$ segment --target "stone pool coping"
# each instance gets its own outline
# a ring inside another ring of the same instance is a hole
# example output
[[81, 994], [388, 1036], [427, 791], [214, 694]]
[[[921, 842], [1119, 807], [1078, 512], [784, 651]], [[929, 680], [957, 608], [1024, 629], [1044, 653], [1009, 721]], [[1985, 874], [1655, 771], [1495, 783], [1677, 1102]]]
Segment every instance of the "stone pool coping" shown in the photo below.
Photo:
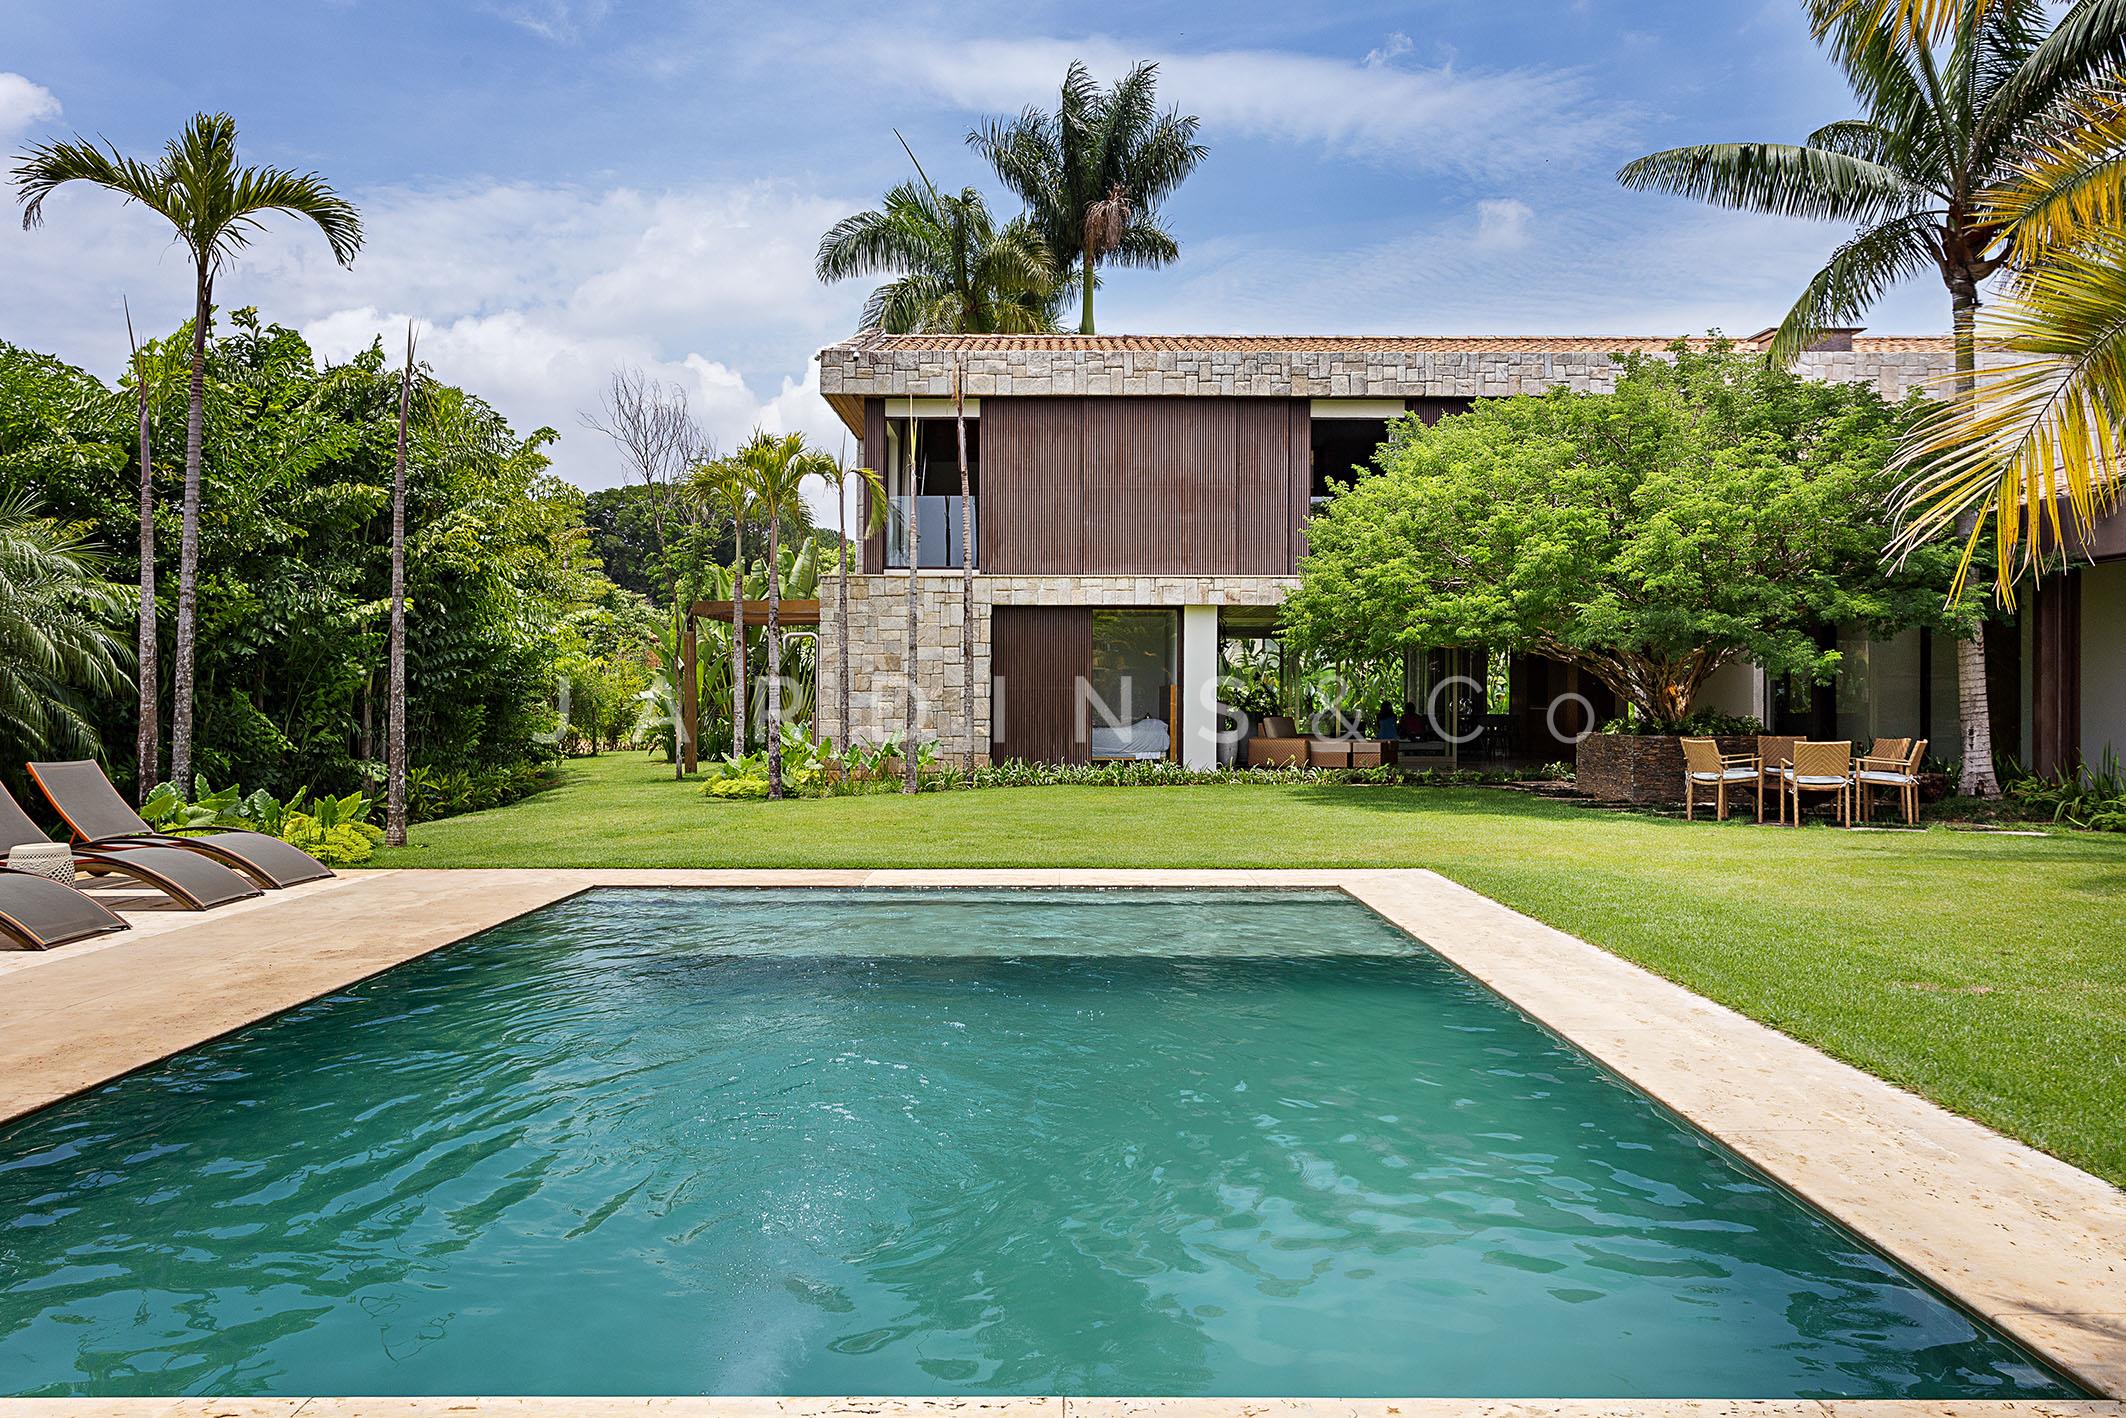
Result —
[[128, 934], [36, 955], [8, 955], [0, 967], [0, 1122], [10, 1120], [522, 914], [595, 887], [1331, 887], [1362, 902], [1945, 1294], [2106, 1399], [2084, 1402], [1276, 1400], [1200, 1399], [630, 1399], [2, 1400], [0, 1411], [93, 1418], [391, 1415], [652, 1413], [727, 1418], [978, 1413], [1005, 1418], [1511, 1418], [1838, 1414], [1842, 1418], [1909, 1418], [1913, 1414], [2125, 1417], [2126, 1193], [1426, 870], [1267, 871], [501, 870], [358, 872], [206, 915], [142, 912]]

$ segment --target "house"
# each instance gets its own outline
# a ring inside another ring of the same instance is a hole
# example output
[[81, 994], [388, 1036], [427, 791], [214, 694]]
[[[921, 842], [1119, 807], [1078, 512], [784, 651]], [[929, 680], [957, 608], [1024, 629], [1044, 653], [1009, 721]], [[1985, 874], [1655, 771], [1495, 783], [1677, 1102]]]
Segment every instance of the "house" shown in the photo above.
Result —
[[[1616, 712], [1608, 692], [1562, 664], [1481, 647], [1440, 648], [1385, 666], [1296, 666], [1278, 645], [1277, 606], [1295, 582], [1308, 511], [1384, 440], [1389, 422], [1412, 412], [1429, 423], [1482, 399], [1554, 388], [1608, 391], [1618, 377], [1613, 352], [1665, 352], [1670, 338], [1469, 338], [885, 335], [870, 330], [820, 352], [821, 390], [887, 483], [889, 529], [866, 540], [846, 606], [824, 589], [823, 644], [845, 626], [851, 639], [851, 725], [835, 725], [836, 657], [820, 657], [821, 732], [870, 739], [902, 728], [906, 675], [907, 517], [916, 518], [918, 643], [914, 672], [920, 730], [953, 756], [965, 745], [964, 685], [974, 678], [974, 748], [991, 759], [1169, 758], [1200, 767], [1235, 760], [1251, 714], [1265, 713], [1296, 672], [1309, 680], [1319, 733], [1369, 737], [1379, 706], [1420, 705], [1431, 722], [1425, 750], [1444, 763], [1507, 754], [1527, 762], [1569, 757], [1576, 738]], [[2126, 743], [2126, 690], [2110, 660], [2082, 653], [2090, 626], [2126, 613], [2126, 568], [2114, 563], [2075, 573], [2024, 610], [2016, 633], [1992, 636], [1997, 741], [2041, 762], [2102, 741]], [[1925, 735], [1946, 749], [1957, 743], [1953, 650], [1918, 631], [1877, 644], [1828, 626], [1848, 665], [1835, 686], [1791, 688], [1739, 666], [1711, 686], [1709, 700], [1792, 731], [1838, 736]], [[1877, 337], [1836, 330], [1799, 362], [1813, 378], [1870, 382], [1893, 401], [1951, 368], [1947, 337]], [[953, 400], [956, 379], [964, 398], [976, 573], [973, 663], [962, 653], [960, 483]], [[2074, 705], [2061, 701], [2064, 663], [2080, 665]]]

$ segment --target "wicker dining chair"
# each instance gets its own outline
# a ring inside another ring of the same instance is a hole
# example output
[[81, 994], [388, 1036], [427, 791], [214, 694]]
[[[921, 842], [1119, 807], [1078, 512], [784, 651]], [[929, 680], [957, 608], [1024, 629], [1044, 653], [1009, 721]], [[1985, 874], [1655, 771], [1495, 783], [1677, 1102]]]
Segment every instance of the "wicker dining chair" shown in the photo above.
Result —
[[1760, 783], [1758, 795], [1758, 822], [1764, 821], [1763, 800], [1767, 786], [1777, 792], [1782, 822], [1784, 809], [1784, 784], [1782, 774], [1785, 767], [1791, 763], [1794, 746], [1806, 736], [1794, 735], [1758, 735], [1756, 741], [1759, 762]]
[[1834, 793], [1840, 825], [1851, 826], [1852, 746], [1850, 741], [1818, 742], [1805, 740], [1795, 744], [1791, 765], [1782, 770], [1781, 819], [1783, 823], [1785, 798], [1791, 792], [1794, 803], [1794, 826], [1800, 826], [1803, 792]]
[[1896, 789], [1906, 825], [1915, 825], [1917, 820], [1919, 776], [1929, 741], [1921, 738], [1915, 742], [1903, 741], [1910, 745], [1901, 755], [1881, 757], [1874, 751], [1855, 760], [1854, 782], [1855, 814], [1862, 822], [1871, 820], [1875, 794], [1880, 788]]
[[1759, 758], [1754, 754], [1722, 754], [1716, 740], [1704, 737], [1682, 737], [1680, 741], [1685, 761], [1686, 819], [1694, 817], [1695, 793], [1709, 789], [1715, 800], [1717, 821], [1725, 821], [1728, 815], [1727, 794], [1730, 786], [1749, 786], [1760, 798], [1758, 817], [1762, 820], [1761, 804], [1762, 784]]

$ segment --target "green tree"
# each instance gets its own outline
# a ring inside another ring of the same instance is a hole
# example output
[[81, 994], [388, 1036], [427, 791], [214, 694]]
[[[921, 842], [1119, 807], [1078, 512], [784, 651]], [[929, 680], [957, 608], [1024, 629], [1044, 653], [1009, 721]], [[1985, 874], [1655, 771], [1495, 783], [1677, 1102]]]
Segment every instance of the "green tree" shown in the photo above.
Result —
[[[757, 431], [733, 456], [734, 469], [768, 531], [767, 566], [774, 573], [780, 566], [779, 524], [801, 506], [804, 483], [815, 477], [824, 476], [834, 467], [832, 458], [808, 447], [801, 432], [778, 436]], [[767, 578], [766, 656], [770, 669], [767, 685], [767, 713], [768, 797], [776, 800], [783, 796], [781, 744], [782, 704], [781, 646], [778, 638], [782, 575], [770, 574]]]
[[927, 181], [903, 183], [889, 190], [880, 208], [857, 213], [840, 221], [820, 239], [815, 271], [823, 283], [880, 273], [897, 277], [871, 292], [861, 317], [865, 326], [892, 333], [1025, 333], [1055, 329], [1058, 293], [1055, 263], [1033, 228], [1022, 216], [998, 227], [979, 192], [970, 187], [955, 195], [938, 194]]
[[836, 459], [823, 466], [817, 474], [832, 493], [836, 506], [838, 543], [834, 555], [837, 579], [836, 636], [838, 704], [834, 730], [840, 745], [845, 748], [852, 742], [849, 623], [849, 568], [857, 549], [847, 538], [847, 500], [851, 481], [855, 483], [861, 502], [869, 508], [862, 531], [865, 536], [878, 532], [886, 523], [886, 492], [877, 472], [867, 467], [848, 467]]
[[[1975, 363], [1974, 322], [1984, 281], [2020, 259], [2017, 230], [1989, 206], [1989, 195], [2042, 155], [2078, 96], [2126, 60], [2126, 4], [2118, 0], [2077, 0], [2049, 32], [2042, 0], [1804, 0], [1818, 38], [1827, 41], [1864, 114], [1825, 125], [1803, 144], [1725, 143], [1670, 149], [1635, 160], [1617, 174], [1626, 187], [1694, 196], [1720, 206], [1857, 225], [1861, 230], [1832, 254], [1781, 322], [1771, 353], [1776, 360], [1794, 358], [1827, 327], [1854, 322], [1894, 284], [1931, 269], [1950, 293], [1960, 398], [1967, 398]], [[1996, 791], [1980, 621], [1970, 617], [1971, 633], [1959, 643], [1959, 703], [1963, 734], [1963, 792], [1988, 796]]]
[[45, 518], [28, 495], [19, 491], [0, 500], [0, 744], [6, 745], [4, 763], [17, 771], [22, 761], [56, 752], [95, 753], [101, 744], [88, 707], [95, 699], [124, 692], [131, 684], [125, 670], [126, 646], [112, 628], [133, 609], [127, 590], [105, 581], [103, 561], [78, 531]]
[[1659, 728], [1680, 723], [1701, 686], [1724, 664], [1747, 658], [1773, 673], [1828, 679], [1838, 660], [1813, 635], [1826, 622], [1888, 631], [1921, 624], [1961, 629], [1942, 598], [1956, 560], [1948, 547], [1926, 547], [1898, 569], [1883, 563], [1895, 477], [1885, 469], [1908, 411], [1890, 407], [1866, 385], [1826, 386], [1723, 349], [1695, 353], [1678, 346], [1673, 361], [1629, 358], [1614, 394], [1580, 395], [1564, 391], [1488, 401], [1430, 427], [1407, 419], [1377, 456], [1378, 473], [1359, 477], [1310, 522], [1301, 586], [1284, 604], [1294, 639], [1335, 657], [1464, 644], [1529, 650], [1581, 667]]
[[994, 119], [970, 133], [968, 141], [990, 162], [999, 177], [1024, 203], [1032, 225], [1059, 264], [1068, 261], [1077, 267], [1072, 281], [1081, 299], [1080, 334], [1094, 334], [1094, 293], [1100, 265], [1153, 268], [1178, 260], [1178, 245], [1161, 222], [1159, 207], [1205, 156], [1207, 150], [1195, 141], [1199, 120], [1173, 110], [1157, 112], [1157, 64], [1140, 62], [1108, 90], [1100, 90], [1081, 61], [1067, 68], [1054, 114], [1031, 105], [1015, 119]]
[[250, 244], [267, 214], [279, 212], [307, 218], [322, 231], [338, 263], [349, 264], [363, 241], [358, 212], [317, 175], [270, 167], [245, 168], [237, 162], [235, 121], [226, 114], [197, 114], [167, 146], [159, 162], [150, 164], [82, 140], [33, 145], [14, 168], [25, 230], [40, 224], [45, 201], [57, 189], [76, 180], [104, 188], [161, 215], [172, 224], [194, 262], [194, 313], [191, 331], [191, 375], [182, 512], [175, 655], [173, 668], [172, 777], [182, 785], [192, 781], [201, 465], [204, 422], [206, 352], [214, 283], [225, 264]]

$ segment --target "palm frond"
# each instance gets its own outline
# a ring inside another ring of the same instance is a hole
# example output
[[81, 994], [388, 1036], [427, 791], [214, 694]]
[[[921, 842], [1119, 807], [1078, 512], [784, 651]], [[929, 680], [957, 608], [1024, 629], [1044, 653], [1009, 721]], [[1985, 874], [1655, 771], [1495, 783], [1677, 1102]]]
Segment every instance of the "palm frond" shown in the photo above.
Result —
[[1782, 321], [1767, 353], [1773, 363], [1789, 364], [1830, 328], [1856, 323], [1891, 286], [1932, 266], [1937, 258], [1935, 218], [1929, 213], [1918, 213], [1876, 226], [1840, 246], [1812, 279]]
[[2115, 86], [2119, 73], [2126, 68], [2126, 0], [2078, 0], [2008, 78], [1992, 92], [1974, 137], [1987, 150], [2005, 150], [2018, 130], [2091, 86]]
[[1988, 194], [1987, 216], [2015, 229], [2021, 242], [2039, 248], [2075, 245], [2100, 233], [2126, 227], [2126, 95], [2115, 89], [2090, 93], [2074, 103], [2056, 138], [2035, 145], [2014, 180]]
[[1795, 145], [1758, 143], [1728, 143], [1669, 149], [1642, 157], [1621, 168], [1616, 177], [1627, 188], [1693, 197], [1723, 207], [1819, 220], [1870, 223], [1908, 214], [1928, 195], [1890, 167], [1842, 152]]
[[2114, 232], [2020, 274], [2010, 294], [1980, 324], [1981, 346], [2010, 357], [1980, 366], [1969, 395], [1953, 392], [1948, 403], [1921, 424], [1897, 459], [1912, 475], [1900, 492], [1900, 551], [1932, 539], [1967, 515], [1977, 514], [1958, 575], [1959, 589], [1988, 519], [1996, 536], [1995, 586], [2009, 602], [2016, 577], [2069, 550], [2067, 529], [2086, 539], [2098, 518], [2117, 510], [2126, 440], [2126, 237]]

